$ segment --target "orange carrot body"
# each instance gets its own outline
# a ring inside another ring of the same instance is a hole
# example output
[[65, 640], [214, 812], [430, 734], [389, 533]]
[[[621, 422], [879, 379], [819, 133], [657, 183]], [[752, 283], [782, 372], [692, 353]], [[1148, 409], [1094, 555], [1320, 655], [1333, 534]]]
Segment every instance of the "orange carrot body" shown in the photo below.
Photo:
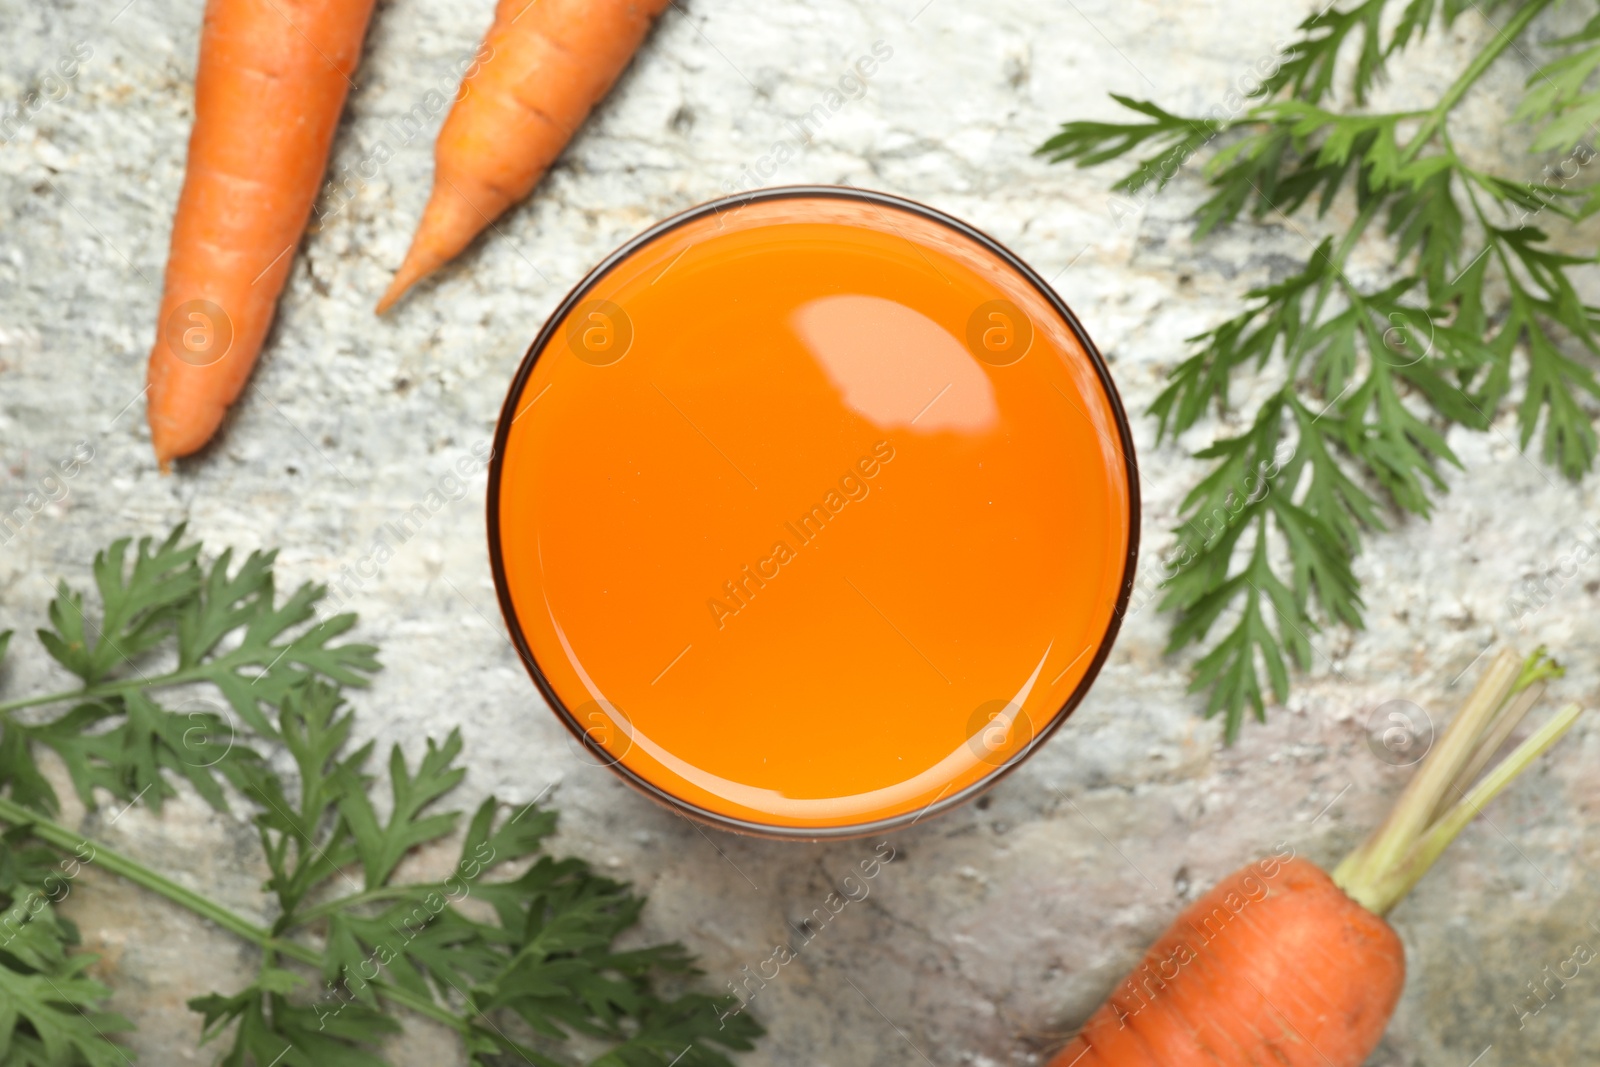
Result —
[[667, 7], [670, 0], [499, 0], [493, 23], [484, 40], [475, 69], [468, 74], [435, 144], [436, 172], [431, 196], [404, 262], [377, 308], [381, 314], [411, 286], [452, 258], [507, 208], [529, 193], [627, 65], [657, 15]]
[[172, 458], [194, 453], [208, 441], [248, 378], [267, 333], [326, 168], [329, 149], [358, 60], [374, 0], [208, 0], [195, 85], [195, 113], [186, 174], [174, 222], [156, 342], [150, 357], [148, 415], [155, 452], [164, 469]]
[[1360, 1067], [1378, 1044], [1400, 994], [1405, 971], [1402, 942], [1385, 920], [1352, 901], [1321, 869], [1302, 859], [1256, 863], [1233, 873], [1185, 910], [1149, 951], [1142, 962], [1051, 1063], [1050, 1067], [1238, 1067], [1267, 1064], [1277, 1067]]

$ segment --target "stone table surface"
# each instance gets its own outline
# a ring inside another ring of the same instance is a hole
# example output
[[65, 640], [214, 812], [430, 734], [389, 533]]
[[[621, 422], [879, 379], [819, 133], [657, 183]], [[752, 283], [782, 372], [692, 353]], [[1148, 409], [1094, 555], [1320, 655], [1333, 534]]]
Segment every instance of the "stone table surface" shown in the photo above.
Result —
[[[1131, 215], [1108, 203], [1109, 173], [1047, 167], [1029, 153], [1063, 118], [1113, 115], [1108, 90], [1197, 111], [1220, 105], [1313, 6], [1159, 0], [815, 0], [809, 3], [691, 0], [670, 9], [630, 70], [535, 193], [456, 263], [381, 322], [369, 310], [403, 251], [430, 184], [432, 135], [457, 74], [491, 15], [492, 0], [387, 0], [379, 5], [332, 164], [354, 195], [329, 201], [298, 253], [266, 355], [217, 445], [167, 478], [152, 463], [140, 394], [191, 114], [200, 0], [0, 0], [0, 104], [45, 87], [51, 96], [0, 150], [0, 508], [24, 502], [57, 461], [87, 446], [93, 459], [0, 550], [0, 629], [36, 626], [58, 575], [82, 586], [97, 545], [185, 520], [213, 546], [279, 546], [287, 579], [327, 581], [367, 552], [377, 528], [410, 509], [491, 431], [508, 379], [545, 314], [592, 263], [652, 221], [724, 192], [878, 40], [893, 50], [869, 84], [766, 181], [852, 184], [910, 196], [973, 222], [1050, 276], [1105, 351], [1132, 413], [1143, 466], [1145, 575], [1201, 466], [1187, 456], [1218, 424], [1159, 447], [1145, 409], [1190, 336], [1234, 312], [1246, 287], [1280, 276], [1306, 255], [1308, 219], [1239, 225], [1194, 245], [1185, 220], [1202, 195], [1194, 168]], [[1593, 704], [1600, 696], [1594, 479], [1575, 487], [1517, 449], [1508, 415], [1489, 434], [1451, 433], [1462, 463], [1430, 524], [1398, 518], [1357, 562], [1369, 607], [1365, 631], [1326, 630], [1290, 701], [1228, 748], [1186, 687], [1192, 657], [1162, 655], [1169, 620], [1150, 609], [1133, 614], [1088, 701], [1038, 755], [981, 801], [893, 836], [897, 859], [754, 1002], [770, 1034], [743, 1064], [1034, 1064], [1085, 1016], [1183, 903], [1237, 865], [1281, 846], [1332, 863], [1382, 815], [1409, 773], [1378, 760], [1367, 745], [1366, 716], [1385, 700], [1410, 699], [1439, 717], [1468, 687], [1460, 677], [1493, 641], [1548, 642], [1572, 667], [1556, 694]], [[876, 842], [794, 845], [701, 832], [573, 757], [502, 636], [485, 552], [481, 474], [355, 596], [363, 634], [382, 645], [387, 669], [355, 701], [363, 733], [411, 750], [460, 725], [470, 766], [465, 798], [553, 796], [564, 817], [558, 844], [650, 893], [643, 933], [687, 942], [718, 989], [762, 958]], [[1600, 731], [1592, 718], [1470, 829], [1391, 919], [1408, 949], [1410, 980], [1375, 1064], [1577, 1064], [1600, 1056], [1600, 978], [1582, 970], [1540, 1014], [1518, 1021], [1531, 982], [1596, 938]], [[129, 1042], [147, 1064], [210, 1062], [185, 998], [247, 980], [254, 953], [159, 901], [92, 871], [68, 905], [138, 1032]], [[85, 827], [246, 913], [265, 916], [249, 826], [188, 796], [162, 813], [91, 814]], [[1514, 54], [1488, 76], [1464, 116], [1473, 149], [1520, 167], [1525, 137], [1507, 118], [1533, 59]], [[1434, 94], [1492, 29], [1474, 12], [1399, 63], [1388, 95]], [[463, 1062], [448, 1036], [418, 1022], [386, 1054], [406, 1067]], [[61, 680], [36, 643], [18, 638], [2, 681], [15, 693]], [[1374, 279], [1393, 252], [1376, 237], [1358, 250], [1352, 269]], [[1529, 579], [1551, 590], [1543, 609], [1521, 618], [1510, 604]], [[74, 50], [83, 58], [71, 80], [40, 80]]]

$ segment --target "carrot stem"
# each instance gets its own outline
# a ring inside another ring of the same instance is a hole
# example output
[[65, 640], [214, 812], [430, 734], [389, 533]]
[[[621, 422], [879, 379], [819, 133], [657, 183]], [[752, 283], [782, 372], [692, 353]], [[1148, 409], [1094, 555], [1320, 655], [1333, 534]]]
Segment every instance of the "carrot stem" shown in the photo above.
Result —
[[1387, 819], [1333, 871], [1333, 880], [1354, 900], [1379, 915], [1385, 914], [1408, 892], [1477, 813], [1572, 725], [1581, 709], [1570, 705], [1512, 752], [1474, 787], [1473, 783], [1545, 691], [1544, 678], [1560, 676], [1561, 668], [1541, 649], [1523, 661], [1509, 648], [1495, 657], [1404, 791]]
[[1504, 760], [1458, 801], [1416, 841], [1403, 861], [1370, 887], [1365, 898], [1353, 895], [1357, 901], [1382, 916], [1403, 898], [1450, 844], [1485, 806], [1572, 727], [1583, 709], [1575, 703], [1566, 706], [1553, 718], [1525, 740]]
[[1444, 795], [1474, 751], [1483, 728], [1506, 699], [1519, 676], [1520, 659], [1509, 648], [1496, 656], [1408, 785], [1393, 810], [1365, 845], [1335, 870], [1334, 880], [1354, 896], [1351, 887], [1370, 884], [1397, 865], [1425, 830], [1439, 800]]
[[1522, 720], [1545, 692], [1544, 679], [1562, 677], [1566, 671], [1540, 646], [1526, 661], [1512, 689], [1513, 699], [1502, 707], [1484, 729], [1478, 744], [1464, 768], [1438, 802], [1430, 819], [1430, 825], [1439, 818], [1455, 798], [1465, 793]]
[[1459, 796], [1465, 794], [1507, 739], [1545, 692], [1546, 686], [1540, 681], [1519, 692], [1503, 706], [1486, 728], [1482, 737], [1466, 765], [1447, 791], [1439, 799], [1430, 818], [1430, 826], [1437, 821]]

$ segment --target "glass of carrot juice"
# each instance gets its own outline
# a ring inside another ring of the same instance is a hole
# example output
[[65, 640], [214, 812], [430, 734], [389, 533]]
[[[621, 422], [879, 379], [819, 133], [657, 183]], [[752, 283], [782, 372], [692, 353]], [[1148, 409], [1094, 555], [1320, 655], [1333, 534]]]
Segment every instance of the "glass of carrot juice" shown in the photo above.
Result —
[[657, 800], [699, 821], [744, 833], [810, 839], [868, 834], [910, 823], [975, 796], [1027, 757], [1076, 707], [1107, 656], [1129, 597], [1137, 552], [1138, 480], [1127, 420], [1103, 360], [1071, 312], [1039, 276], [991, 238], [935, 210], [884, 194], [823, 186], [763, 190], [700, 206], [652, 227], [609, 256], [564, 299], [538, 335], [513, 381], [498, 427], [487, 502], [491, 565], [512, 639], [539, 690], [576, 739], [575, 749]]

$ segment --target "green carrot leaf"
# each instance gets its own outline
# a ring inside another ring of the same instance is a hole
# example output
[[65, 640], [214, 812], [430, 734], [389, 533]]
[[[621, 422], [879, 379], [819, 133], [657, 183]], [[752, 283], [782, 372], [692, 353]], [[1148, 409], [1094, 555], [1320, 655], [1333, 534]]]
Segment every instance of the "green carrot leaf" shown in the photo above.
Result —
[[401, 1031], [397, 1021], [367, 1005], [334, 1000], [305, 1005], [292, 1002], [287, 994], [305, 983], [289, 971], [267, 967], [254, 984], [230, 998], [215, 994], [190, 999], [189, 1007], [203, 1016], [203, 1042], [215, 1039], [236, 1021], [231, 1048], [219, 1062], [226, 1067], [265, 1067], [271, 1063], [295, 1067], [387, 1067], [387, 1062], [371, 1049], [383, 1040]]
[[311, 678], [286, 694], [281, 706], [278, 732], [297, 769], [300, 789], [293, 791], [277, 773], [261, 764], [243, 776], [242, 790], [259, 808], [255, 823], [271, 874], [266, 885], [277, 897], [283, 913], [279, 926], [289, 923], [306, 898], [337, 877], [351, 889], [358, 885], [341, 871], [359, 858], [355, 838], [339, 807], [347, 788], [365, 789], [369, 782], [362, 770], [373, 749], [370, 743], [344, 755], [354, 724], [336, 687]]
[[135, 660], [161, 642], [174, 628], [178, 609], [192, 597], [199, 585], [198, 544], [181, 545], [184, 529], [181, 524], [158, 546], [148, 537], [140, 539], [131, 561], [127, 558], [131, 539], [120, 539], [94, 557], [93, 572], [101, 603], [97, 620], [85, 615], [83, 597], [61, 584], [49, 608], [50, 630], [38, 630], [39, 638], [54, 659], [92, 686], [115, 668], [131, 666]]
[[1066, 123], [1036, 150], [1036, 154], [1047, 156], [1051, 163], [1073, 162], [1080, 167], [1094, 166], [1142, 149], [1160, 150], [1160, 154], [1143, 159], [1136, 168], [1113, 186], [1122, 192], [1135, 192], [1150, 186], [1160, 189], [1172, 179], [1185, 161], [1215, 136], [1219, 128], [1215, 121], [1177, 116], [1152, 103], [1117, 94], [1110, 94], [1120, 106], [1147, 117], [1147, 121], [1123, 123], [1084, 121]]
[[70, 891], [58, 855], [28, 840], [27, 828], [15, 828], [0, 836], [0, 1063], [31, 1067], [123, 1067], [129, 1056], [109, 1036], [132, 1029], [130, 1021], [103, 1009], [111, 990], [83, 973], [96, 961], [96, 956], [75, 951], [80, 938], [75, 927], [56, 913], [54, 905]]
[[[196, 708], [174, 711], [164, 709], [139, 690], [123, 696], [79, 705], [52, 721], [32, 727], [14, 727], [21, 737], [51, 749], [61, 758], [83, 803], [92, 808], [97, 804], [96, 790], [104, 790], [126, 804], [141, 799], [158, 812], [165, 800], [179, 795], [170, 780], [174, 776], [186, 779], [211, 806], [222, 812], [229, 807], [220, 782], [227, 779], [241, 785], [246, 765], [259, 762], [260, 757], [240, 738], [227, 720], [211, 710]], [[44, 810], [55, 810], [52, 793]]]
[[341, 811], [352, 832], [356, 851], [363, 865], [368, 890], [385, 883], [402, 857], [413, 847], [446, 835], [452, 830], [460, 813], [422, 814], [432, 803], [459, 784], [466, 772], [461, 768], [451, 766], [463, 747], [459, 730], [453, 730], [442, 747], [430, 742], [414, 777], [409, 771], [399, 745], [392, 747], [389, 767], [393, 806], [388, 823], [381, 823], [368, 796], [350, 768], [342, 768]]
[[1537, 125], [1544, 122], [1532, 146], [1534, 152], [1569, 148], [1591, 136], [1595, 124], [1600, 121], [1600, 95], [1590, 84], [1596, 71], [1600, 69], [1600, 15], [1596, 15], [1576, 34], [1551, 42], [1554, 47], [1584, 45], [1536, 70], [1528, 78], [1527, 89], [1514, 118]]
[[1289, 45], [1279, 70], [1265, 81], [1258, 95], [1268, 98], [1286, 89], [1297, 99], [1316, 104], [1333, 91], [1340, 53], [1346, 44], [1359, 38], [1356, 50], [1356, 64], [1351, 85], [1356, 104], [1364, 103], [1367, 94], [1382, 72], [1385, 54], [1380, 37], [1380, 19], [1388, 0], [1366, 0], [1347, 10], [1336, 9], [1330, 4], [1303, 20], [1297, 27], [1301, 36]]

